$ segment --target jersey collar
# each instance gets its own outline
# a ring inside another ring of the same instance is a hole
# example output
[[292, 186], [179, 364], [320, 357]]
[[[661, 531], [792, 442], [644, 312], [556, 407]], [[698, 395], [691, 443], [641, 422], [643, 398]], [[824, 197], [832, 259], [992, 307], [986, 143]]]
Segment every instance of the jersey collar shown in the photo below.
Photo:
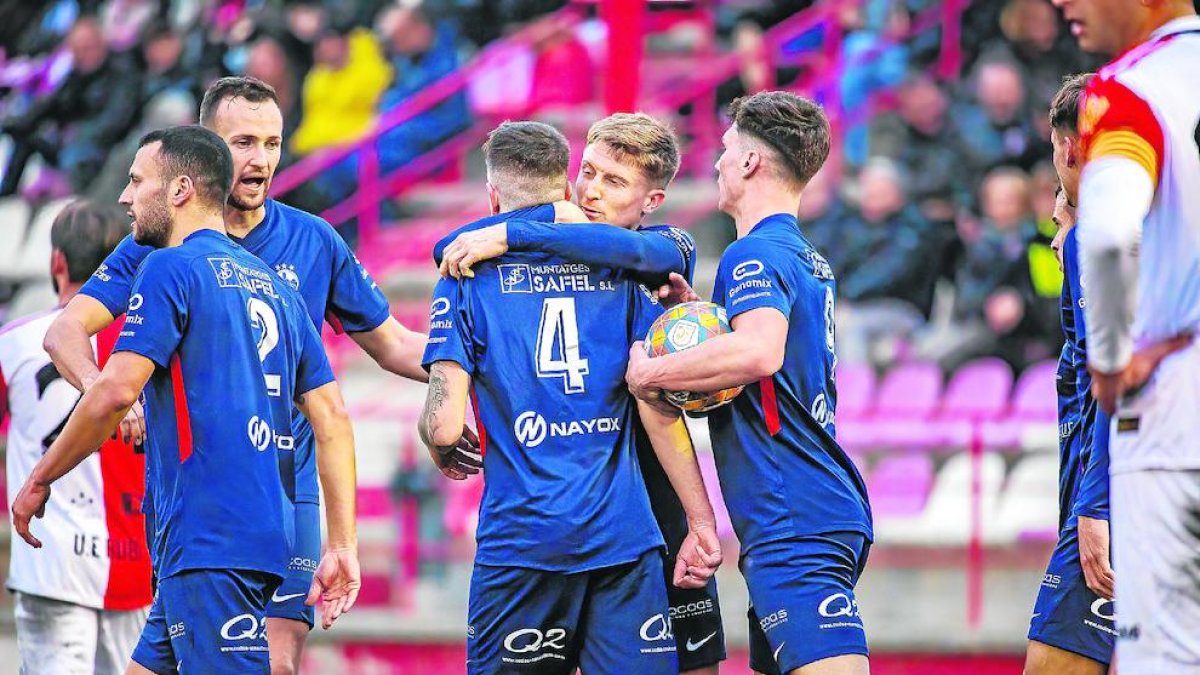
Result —
[[1200, 31], [1200, 16], [1192, 15], [1172, 20], [1161, 26], [1151, 34], [1150, 39], [1156, 39], [1183, 32]]
[[778, 227], [789, 227], [799, 231], [799, 225], [797, 217], [793, 214], [782, 213], [778, 213], [769, 216], [758, 222], [751, 230], [749, 234], [752, 234], [761, 230], [766, 230]]
[[279, 218], [280, 209], [278, 203], [274, 200], [269, 198], [264, 201], [265, 215], [263, 221], [256, 226], [243, 238], [230, 235], [230, 239], [244, 248], [253, 251], [259, 246], [261, 241], [267, 237], [270, 230], [274, 228]]

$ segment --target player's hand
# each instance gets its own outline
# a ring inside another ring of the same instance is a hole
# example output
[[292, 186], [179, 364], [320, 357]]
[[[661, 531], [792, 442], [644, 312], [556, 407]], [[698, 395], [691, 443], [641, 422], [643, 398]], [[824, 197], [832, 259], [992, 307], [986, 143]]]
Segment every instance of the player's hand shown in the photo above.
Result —
[[555, 211], [555, 223], [587, 223], [590, 221], [580, 207], [569, 201], [564, 200], [558, 201], [553, 204]]
[[461, 234], [445, 249], [439, 271], [443, 277], [450, 276], [457, 279], [474, 277], [474, 273], [471, 268], [474, 264], [500, 256], [508, 251], [507, 223], [502, 223]]
[[673, 574], [673, 584], [680, 588], [703, 588], [715, 573], [723, 561], [719, 538], [714, 527], [710, 524], [691, 527], [677, 554], [675, 568]]
[[1114, 599], [1114, 573], [1110, 563], [1110, 534], [1108, 521], [1080, 516], [1077, 527], [1079, 552], [1086, 585], [1099, 596], [1110, 600]]
[[33, 517], [44, 518], [46, 504], [51, 494], [51, 489], [49, 485], [43, 483], [27, 480], [13, 500], [11, 509], [14, 529], [29, 545], [35, 548], [42, 548], [42, 542], [31, 534], [30, 525]]
[[658, 294], [662, 304], [666, 309], [678, 304], [702, 300], [683, 276], [673, 272], [669, 276], [669, 283], [659, 287]]
[[145, 421], [143, 408], [140, 401], [136, 401], [130, 409], [114, 434], [114, 438], [120, 437], [124, 442], [136, 445], [143, 443], [145, 436]]
[[351, 547], [327, 550], [318, 566], [306, 600], [306, 605], [313, 606], [319, 599], [323, 602], [322, 611], [322, 627], [328, 630], [340, 616], [350, 610], [356, 602], [361, 586], [361, 575], [356, 548]]
[[673, 415], [679, 415], [679, 409], [666, 402], [661, 389], [649, 386], [646, 382], [647, 371], [646, 366], [650, 360], [642, 341], [637, 341], [630, 347], [626, 376], [627, 385], [630, 392], [635, 398], [645, 402], [660, 412]]
[[478, 474], [482, 467], [482, 458], [479, 451], [479, 440], [474, 431], [464, 424], [462, 436], [455, 445], [442, 447], [430, 448], [429, 452], [434, 463], [445, 477], [455, 480], [465, 480], [471, 475]]
[[1135, 390], [1145, 385], [1164, 358], [1191, 345], [1195, 336], [1191, 334], [1180, 334], [1146, 347], [1135, 352], [1129, 364], [1119, 372], [1106, 374], [1091, 369], [1093, 396], [1103, 411], [1110, 415], [1115, 414], [1117, 402], [1121, 395], [1127, 391]]

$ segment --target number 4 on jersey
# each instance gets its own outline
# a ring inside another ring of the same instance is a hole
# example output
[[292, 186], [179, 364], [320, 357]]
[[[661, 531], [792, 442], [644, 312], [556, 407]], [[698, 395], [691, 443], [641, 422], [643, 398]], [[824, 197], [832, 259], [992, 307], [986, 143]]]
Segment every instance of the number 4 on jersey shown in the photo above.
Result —
[[589, 372], [588, 360], [580, 356], [580, 344], [575, 302], [575, 298], [549, 298], [544, 301], [539, 327], [536, 351], [536, 373], [539, 378], [562, 377], [565, 392], [569, 394], [585, 392], [584, 376]]

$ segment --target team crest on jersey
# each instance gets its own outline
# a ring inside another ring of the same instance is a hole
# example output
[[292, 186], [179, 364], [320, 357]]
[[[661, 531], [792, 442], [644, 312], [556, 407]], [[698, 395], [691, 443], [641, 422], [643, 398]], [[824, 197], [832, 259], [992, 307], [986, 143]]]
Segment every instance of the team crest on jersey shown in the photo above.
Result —
[[1091, 133], [1104, 115], [1109, 110], [1110, 104], [1107, 98], [1101, 95], [1093, 94], [1088, 94], [1082, 107], [1082, 111], [1079, 117], [1078, 123], [1080, 134], [1085, 136]]
[[499, 274], [501, 293], [533, 293], [531, 268], [528, 264], [502, 264], [497, 266]]
[[820, 280], [831, 280], [835, 278], [831, 267], [824, 257], [814, 249], [809, 248], [806, 252], [807, 257], [813, 270], [812, 273], [814, 277]]
[[274, 266], [279, 277], [295, 289], [299, 291], [300, 285], [300, 281], [294, 265], [287, 263], [281, 263]]
[[240, 286], [236, 271], [233, 266], [232, 259], [225, 257], [218, 258], [209, 258], [208, 260], [218, 281], [219, 286], [223, 288], [236, 288]]

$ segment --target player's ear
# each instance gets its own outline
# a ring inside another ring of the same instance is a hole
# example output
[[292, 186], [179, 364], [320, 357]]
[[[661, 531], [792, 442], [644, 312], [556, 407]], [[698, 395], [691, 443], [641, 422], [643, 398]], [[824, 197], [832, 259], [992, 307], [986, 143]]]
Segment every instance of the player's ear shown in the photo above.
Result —
[[176, 207], [180, 207], [187, 199], [195, 194], [195, 184], [191, 177], [186, 175], [181, 175], [171, 181], [169, 193], [171, 200]]
[[572, 185], [570, 181], [566, 181], [565, 186], [563, 201], [572, 201], [573, 193], [573, 189]]
[[648, 214], [656, 210], [660, 207], [665, 199], [665, 191], [661, 189], [654, 189], [647, 194], [644, 200], [642, 211], [643, 215]]
[[741, 166], [741, 171], [743, 178], [748, 178], [756, 172], [760, 167], [764, 158], [761, 153], [755, 150], [750, 150], [743, 155]]
[[1067, 167], [1072, 168], [1076, 167], [1079, 163], [1079, 154], [1080, 146], [1078, 137], [1071, 134], [1064, 134], [1063, 138], [1066, 146], [1066, 163]]
[[58, 287], [60, 276], [65, 280], [69, 278], [69, 268], [66, 256], [62, 250], [56, 248], [52, 250], [50, 264], [50, 271], [52, 280]]
[[491, 215], [496, 215], [501, 213], [499, 192], [489, 181], [486, 185], [489, 201]]

